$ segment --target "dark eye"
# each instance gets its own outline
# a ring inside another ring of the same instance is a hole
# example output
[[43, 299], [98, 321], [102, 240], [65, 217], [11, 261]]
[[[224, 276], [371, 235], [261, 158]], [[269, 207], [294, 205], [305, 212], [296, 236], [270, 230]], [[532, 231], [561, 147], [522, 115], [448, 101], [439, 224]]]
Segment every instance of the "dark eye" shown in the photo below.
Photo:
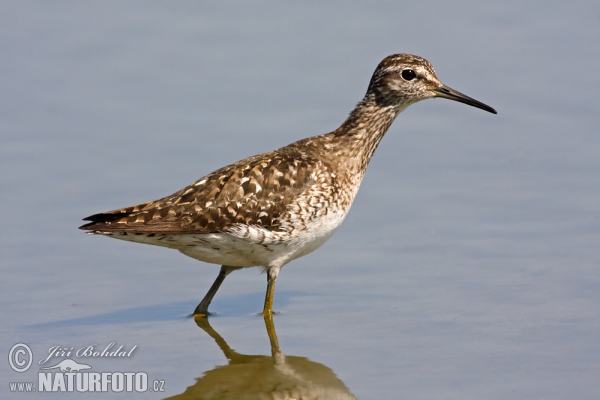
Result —
[[416, 73], [411, 69], [406, 69], [401, 72], [401, 74], [402, 78], [407, 81], [410, 81], [416, 78]]

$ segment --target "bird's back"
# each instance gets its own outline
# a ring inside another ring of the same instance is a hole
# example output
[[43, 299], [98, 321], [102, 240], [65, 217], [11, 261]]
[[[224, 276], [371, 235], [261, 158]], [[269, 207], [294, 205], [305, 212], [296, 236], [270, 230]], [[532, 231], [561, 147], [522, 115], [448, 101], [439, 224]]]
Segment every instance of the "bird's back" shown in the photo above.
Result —
[[[275, 257], [294, 259], [310, 252], [319, 247], [341, 223], [357, 190], [345, 191], [341, 186], [343, 175], [337, 169], [333, 158], [319, 155], [317, 149], [332, 139], [332, 133], [305, 139], [274, 151], [253, 156], [222, 168], [196, 181], [173, 194], [158, 200], [94, 215], [84, 219], [90, 222], [79, 228], [124, 240], [176, 248], [188, 255], [204, 261], [217, 263], [244, 264], [239, 258], [253, 259], [246, 264], [258, 265]], [[258, 256], [256, 260], [248, 254], [256, 252], [278, 253], [277, 248], [285, 254]], [[245, 253], [233, 261], [222, 254], [228, 253]], [[254, 245], [261, 246], [260, 250], [254, 249]]]

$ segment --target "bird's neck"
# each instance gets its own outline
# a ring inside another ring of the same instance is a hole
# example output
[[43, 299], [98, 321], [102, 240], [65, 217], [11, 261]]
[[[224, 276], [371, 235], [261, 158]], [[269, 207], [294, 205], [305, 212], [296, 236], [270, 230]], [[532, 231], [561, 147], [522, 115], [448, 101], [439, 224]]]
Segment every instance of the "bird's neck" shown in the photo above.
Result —
[[334, 157], [347, 160], [348, 166], [357, 171], [365, 172], [369, 162], [381, 140], [399, 113], [405, 109], [408, 105], [382, 105], [378, 104], [373, 96], [367, 95], [355, 108], [350, 114], [343, 124], [331, 134], [332, 138], [332, 145], [331, 150]]

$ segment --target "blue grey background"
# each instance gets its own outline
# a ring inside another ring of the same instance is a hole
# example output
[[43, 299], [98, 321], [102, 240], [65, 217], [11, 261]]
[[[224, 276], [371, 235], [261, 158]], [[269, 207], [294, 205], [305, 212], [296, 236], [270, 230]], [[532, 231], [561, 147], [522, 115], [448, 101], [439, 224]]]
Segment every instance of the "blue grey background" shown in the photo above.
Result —
[[[6, 354], [14, 343], [25, 342], [34, 349], [34, 368], [20, 375], [0, 361], [1, 398], [42, 398], [42, 394], [10, 394], [7, 382], [37, 380], [37, 362], [52, 345], [79, 347], [93, 343], [139, 345], [134, 359], [93, 361], [95, 369], [145, 371], [154, 379], [165, 379], [167, 396], [181, 393], [206, 371], [228, 362], [213, 341], [187, 317], [215, 278], [219, 267], [198, 262], [171, 250], [88, 236], [76, 229], [84, 216], [163, 197], [225, 164], [336, 128], [362, 97], [374, 68], [385, 55], [402, 52], [418, 54], [432, 62], [442, 82], [499, 110], [497, 116], [447, 100], [426, 101], [410, 107], [396, 120], [374, 157], [349, 216], [333, 238], [318, 251], [286, 266], [280, 275], [275, 300], [277, 333], [284, 354], [306, 357], [332, 369], [358, 399], [376, 399], [594, 399], [600, 392], [600, 139], [599, 127], [600, 5], [594, 1], [414, 2], [170, 2], [138, 1], [66, 2], [4, 1], [0, 3], [0, 305], [0, 352]], [[230, 275], [213, 302], [212, 326], [240, 353], [270, 355], [264, 322], [254, 314], [261, 310], [266, 280], [256, 268]], [[120, 394], [118, 398], [152, 398], [152, 394]]]

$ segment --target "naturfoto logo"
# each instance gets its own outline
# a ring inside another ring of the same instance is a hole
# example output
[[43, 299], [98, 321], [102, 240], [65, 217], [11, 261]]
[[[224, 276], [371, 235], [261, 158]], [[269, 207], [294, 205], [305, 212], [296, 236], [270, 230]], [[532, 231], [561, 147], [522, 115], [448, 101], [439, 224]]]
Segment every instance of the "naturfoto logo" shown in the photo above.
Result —
[[[117, 346], [114, 341], [105, 346], [94, 344], [78, 347], [53, 346], [48, 349], [47, 355], [38, 362], [40, 366], [37, 376], [37, 386], [33, 381], [9, 382], [10, 392], [116, 392], [164, 392], [164, 380], [149, 380], [146, 372], [140, 371], [129, 371], [95, 372], [92, 366], [94, 358], [113, 359], [133, 357], [138, 345], [127, 347], [123, 345]], [[33, 359], [33, 352], [29, 346], [23, 343], [17, 343], [10, 349], [8, 358], [9, 364], [14, 371], [20, 373], [26, 372], [31, 366]], [[93, 361], [90, 363], [77, 361], [73, 358]]]

